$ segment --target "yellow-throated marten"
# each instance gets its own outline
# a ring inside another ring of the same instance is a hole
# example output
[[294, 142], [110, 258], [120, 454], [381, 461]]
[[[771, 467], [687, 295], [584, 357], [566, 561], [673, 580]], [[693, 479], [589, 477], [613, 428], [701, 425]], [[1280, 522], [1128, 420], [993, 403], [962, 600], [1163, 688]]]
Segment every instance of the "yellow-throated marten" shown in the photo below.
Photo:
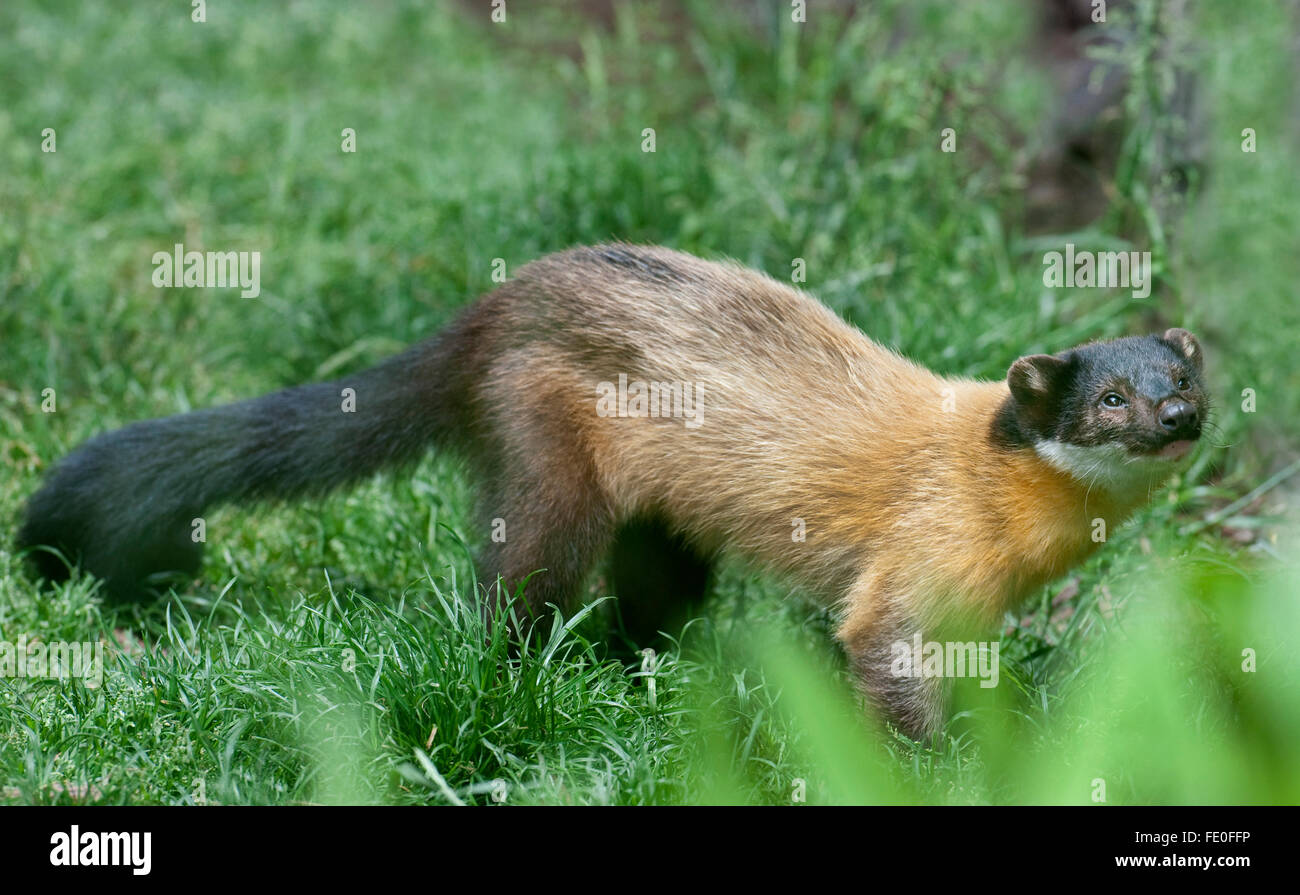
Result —
[[[90, 440], [60, 463], [26, 508], [19, 543], [60, 547], [120, 596], [139, 595], [152, 572], [196, 570], [202, 546], [191, 541], [191, 521], [214, 504], [318, 495], [418, 458], [434, 445], [460, 450], [479, 474], [484, 517], [505, 521], [507, 537], [487, 543], [479, 572], [503, 579], [508, 591], [533, 572], [524, 592], [530, 607], [571, 606], [588, 571], [609, 550], [623, 615], [652, 621], [673, 600], [700, 593], [715, 553], [732, 549], [807, 585], [841, 613], [838, 632], [864, 694], [910, 734], [931, 733], [941, 720], [941, 689], [935, 680], [890, 674], [891, 644], [959, 612], [989, 621], [1096, 549], [1097, 518], [1112, 527], [1143, 502], [1198, 439], [1207, 408], [1199, 343], [1185, 330], [1084, 345], [1059, 354], [1021, 357], [1002, 382], [942, 378], [872, 342], [811, 297], [751, 270], [662, 248], [617, 244], [563, 251], [521, 267], [516, 278], [480, 298], [439, 335], [369, 370], [333, 382], [295, 387], [241, 403], [133, 424]], [[45, 550], [30, 556], [47, 577], [67, 575], [63, 562]], [[345, 412], [341, 392], [354, 389], [355, 411]]]

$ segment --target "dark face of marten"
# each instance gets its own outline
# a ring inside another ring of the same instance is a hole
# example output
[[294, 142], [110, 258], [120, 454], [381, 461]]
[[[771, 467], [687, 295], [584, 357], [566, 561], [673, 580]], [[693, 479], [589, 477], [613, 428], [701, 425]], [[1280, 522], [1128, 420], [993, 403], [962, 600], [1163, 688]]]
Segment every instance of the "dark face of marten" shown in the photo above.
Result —
[[1202, 376], [1202, 352], [1195, 338], [1186, 330], [1174, 328], [1159, 336], [1132, 337], [1084, 345], [1056, 355], [1036, 355], [1018, 359], [1007, 374], [1012, 398], [1004, 414], [1003, 427], [1036, 448], [1042, 456], [1069, 472], [1079, 474], [1089, 470], [1103, 477], [1116, 471], [1115, 466], [1155, 468], [1186, 456], [1200, 437], [1209, 407]]

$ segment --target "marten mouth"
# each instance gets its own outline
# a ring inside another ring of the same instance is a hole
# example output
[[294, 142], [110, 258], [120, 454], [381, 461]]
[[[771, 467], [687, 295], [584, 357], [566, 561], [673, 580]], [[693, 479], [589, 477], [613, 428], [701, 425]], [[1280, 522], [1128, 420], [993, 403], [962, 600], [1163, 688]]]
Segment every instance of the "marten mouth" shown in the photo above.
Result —
[[1173, 440], [1154, 448], [1143, 449], [1136, 452], [1138, 456], [1154, 459], [1170, 461], [1177, 461], [1186, 457], [1196, 445], [1198, 439], [1194, 437]]
[[1173, 460], [1179, 460], [1185, 457], [1194, 448], [1196, 441], [1189, 439], [1181, 439], [1170, 442], [1156, 452], [1154, 456], [1162, 459]]

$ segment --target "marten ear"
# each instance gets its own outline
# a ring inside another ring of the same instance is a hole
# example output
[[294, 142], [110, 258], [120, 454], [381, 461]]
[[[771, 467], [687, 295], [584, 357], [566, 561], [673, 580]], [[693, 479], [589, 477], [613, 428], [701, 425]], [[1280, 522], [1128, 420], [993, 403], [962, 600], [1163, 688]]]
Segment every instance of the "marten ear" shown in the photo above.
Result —
[[1009, 369], [1007, 379], [1010, 390], [1017, 403], [1023, 405], [1032, 405], [1058, 394], [1069, 362], [1052, 355], [1041, 354], [1021, 357], [1014, 362]]
[[1203, 356], [1198, 340], [1188, 331], [1181, 328], [1170, 328], [1163, 333], [1162, 339], [1171, 345], [1179, 353], [1190, 361], [1198, 372], [1203, 368]]

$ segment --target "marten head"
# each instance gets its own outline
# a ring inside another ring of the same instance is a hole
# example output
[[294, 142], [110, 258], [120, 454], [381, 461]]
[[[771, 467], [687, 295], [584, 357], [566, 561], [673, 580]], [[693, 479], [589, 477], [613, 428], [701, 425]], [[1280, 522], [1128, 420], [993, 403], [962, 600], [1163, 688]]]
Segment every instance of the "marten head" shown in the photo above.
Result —
[[1083, 345], [1055, 355], [1035, 355], [1018, 358], [1010, 367], [1007, 379], [1010, 395], [997, 420], [999, 436], [1020, 446], [1032, 446], [1047, 462], [1076, 477], [1094, 483], [1119, 486], [1171, 470], [1173, 463], [1186, 457], [1200, 437], [1210, 404], [1202, 380], [1203, 357], [1198, 341], [1185, 329], [1171, 328], [1159, 336], [1131, 337]]

